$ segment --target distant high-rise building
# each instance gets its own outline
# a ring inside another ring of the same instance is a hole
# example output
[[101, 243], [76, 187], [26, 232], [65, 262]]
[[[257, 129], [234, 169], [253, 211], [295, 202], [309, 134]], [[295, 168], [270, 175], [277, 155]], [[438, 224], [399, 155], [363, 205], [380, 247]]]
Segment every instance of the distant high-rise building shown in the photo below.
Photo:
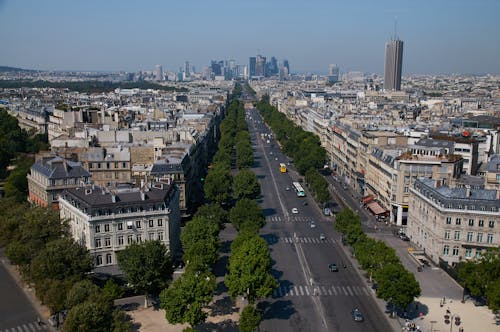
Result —
[[287, 74], [291, 74], [290, 73], [289, 61], [286, 59], [284, 59], [283, 62], [283, 67], [287, 69], [286, 70]]
[[271, 62], [267, 63], [267, 67], [266, 72], [267, 76], [273, 76], [279, 74], [279, 70], [278, 63], [277, 59], [273, 56], [270, 61]]
[[339, 67], [335, 64], [330, 64], [328, 74], [328, 82], [333, 83], [338, 82], [339, 80]]
[[256, 76], [256, 57], [250, 57], [249, 60], [249, 76], [250, 78]]
[[386, 43], [385, 52], [384, 90], [394, 90], [399, 91], [401, 88], [402, 64], [403, 56], [403, 41], [398, 39], [394, 39]]
[[257, 55], [256, 59], [255, 72], [255, 76], [259, 76], [264, 77], [266, 76], [266, 57], [260, 56], [262, 55]]
[[185, 77], [189, 77], [190, 75], [190, 66], [189, 61], [186, 61], [185, 64], [184, 73], [185, 71]]
[[163, 80], [163, 76], [162, 65], [156, 65], [155, 70], [155, 79], [159, 81]]

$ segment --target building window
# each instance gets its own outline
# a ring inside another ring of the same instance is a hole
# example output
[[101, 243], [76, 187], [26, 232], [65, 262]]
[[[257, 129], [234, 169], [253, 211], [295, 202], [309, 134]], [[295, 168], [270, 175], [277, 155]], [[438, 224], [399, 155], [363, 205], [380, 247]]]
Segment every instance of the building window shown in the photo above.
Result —
[[97, 266], [102, 265], [102, 257], [101, 255], [97, 255], [96, 258], [96, 264]]
[[475, 257], [478, 259], [481, 258], [482, 254], [482, 253], [481, 249], [476, 249], [476, 253]]
[[447, 217], [446, 220], [446, 224], [451, 224], [451, 217]]
[[493, 234], [488, 234], [487, 237], [487, 242], [488, 244], [492, 244], [493, 242]]
[[133, 235], [128, 235], [127, 238], [127, 244], [129, 244], [133, 243]]
[[445, 233], [444, 238], [447, 240], [451, 239], [450, 238], [450, 231], [446, 230], [448, 231], [445, 231]]
[[118, 245], [123, 245], [124, 241], [124, 240], [123, 236], [118, 236]]
[[153, 220], [149, 220], [149, 227], [154, 227], [154, 221]]
[[460, 225], [461, 223], [461, 218], [456, 218], [456, 225]]
[[158, 240], [162, 241], [163, 239], [163, 232], [158, 232]]
[[93, 163], [89, 163], [89, 169], [92, 169], [93, 167]]
[[109, 224], [105, 224], [104, 226], [104, 230], [105, 232], [109, 232], [110, 228]]
[[408, 193], [409, 191], [409, 187], [405, 186], [404, 189], [404, 193]]
[[478, 243], [482, 243], [483, 235], [483, 233], [478, 233], [477, 236], [477, 241]]
[[133, 229], [133, 222], [132, 221], [128, 221], [127, 224], [127, 229]]
[[136, 242], [138, 243], [142, 242], [142, 239], [141, 234], [137, 234], [136, 237]]
[[459, 248], [458, 246], [454, 246], [453, 249], [453, 256], [458, 256], [459, 252]]
[[445, 245], [443, 249], [443, 254], [444, 256], [448, 256], [449, 254], [449, 245]]
[[157, 224], [159, 225], [157, 226], [162, 226], [163, 225], [162, 220], [163, 219], [158, 219]]
[[96, 233], [100, 233], [100, 225], [95, 225], [95, 231]]
[[465, 253], [465, 257], [467, 258], [471, 258], [472, 256], [472, 249], [468, 248], [466, 248]]
[[137, 221], [136, 222], [136, 228], [141, 228], [141, 221], [139, 220]]
[[118, 223], [118, 230], [121, 230], [119, 231], [123, 230], [123, 223]]
[[473, 232], [468, 232], [467, 235], [467, 242], [472, 242], [473, 240]]
[[152, 233], [149, 233], [149, 240], [154, 240], [154, 235], [156, 234]]
[[101, 246], [101, 240], [100, 238], [96, 238], [95, 241], [95, 246], [96, 248], [100, 248]]
[[474, 226], [474, 219], [469, 219], [468, 222], [469, 227], [470, 226]]
[[496, 221], [490, 220], [489, 222], [489, 226], [490, 228], [494, 228], [495, 222]]
[[460, 240], [460, 231], [455, 231], [454, 234], [454, 240]]
[[107, 254], [106, 257], [106, 264], [111, 264], [112, 262], [112, 256], [111, 254]]
[[111, 245], [111, 240], [108, 236], [108, 238], [105, 238], [105, 247], [110, 247]]
[[480, 227], [484, 227], [484, 220], [479, 220], [478, 223], [479, 228]]

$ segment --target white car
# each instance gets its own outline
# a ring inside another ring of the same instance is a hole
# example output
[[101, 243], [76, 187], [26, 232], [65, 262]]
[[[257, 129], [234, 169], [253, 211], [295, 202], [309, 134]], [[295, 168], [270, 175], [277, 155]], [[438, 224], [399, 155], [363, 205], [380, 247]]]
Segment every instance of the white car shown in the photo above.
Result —
[[291, 210], [293, 214], [298, 214], [298, 209], [296, 208], [292, 208], [292, 210]]
[[316, 226], [315, 222], [313, 220], [312, 222], [311, 220], [310, 225], [311, 228], [315, 228]]

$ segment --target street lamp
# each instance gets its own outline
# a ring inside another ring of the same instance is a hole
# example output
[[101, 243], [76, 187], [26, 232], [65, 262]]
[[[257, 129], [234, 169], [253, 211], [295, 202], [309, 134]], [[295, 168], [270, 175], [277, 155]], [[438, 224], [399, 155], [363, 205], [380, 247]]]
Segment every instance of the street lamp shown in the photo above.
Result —
[[[459, 315], [457, 314], [452, 314], [448, 308], [446, 311], [446, 313], [444, 316], [444, 323], [446, 324], [450, 324], [450, 332], [454, 331], [453, 330], [453, 324], [457, 325], [455, 326], [460, 326], [461, 324], [461, 319]], [[459, 332], [464, 330], [461, 328], [459, 328]]]

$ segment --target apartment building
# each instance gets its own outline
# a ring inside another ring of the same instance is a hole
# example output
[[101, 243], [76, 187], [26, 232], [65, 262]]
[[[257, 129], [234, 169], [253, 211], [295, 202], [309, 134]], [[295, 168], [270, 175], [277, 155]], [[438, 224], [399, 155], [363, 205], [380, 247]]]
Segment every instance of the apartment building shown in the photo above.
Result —
[[500, 244], [500, 189], [493, 190], [483, 189], [469, 185], [462, 187], [456, 187], [448, 185], [441, 179], [432, 179], [418, 178], [410, 190], [410, 207], [408, 219], [407, 234], [419, 249], [423, 250], [428, 257], [437, 264], [441, 262], [454, 265], [462, 261], [479, 257], [487, 248], [498, 248]]
[[65, 159], [58, 156], [45, 156], [39, 155], [36, 161], [31, 167], [30, 171], [27, 175], [28, 189], [28, 201], [39, 206], [46, 207], [58, 208], [58, 197], [65, 189], [72, 188], [89, 183], [91, 177], [91, 173], [84, 169], [80, 163]]
[[134, 188], [122, 185], [112, 189], [91, 185], [68, 189], [59, 197], [60, 213], [61, 218], [70, 220], [70, 231], [74, 239], [88, 249], [95, 260], [95, 272], [114, 275], [121, 274], [117, 264], [117, 253], [132, 243], [137, 243], [149, 240], [159, 240], [169, 248], [172, 257], [178, 257], [180, 253], [180, 229], [179, 192], [175, 186], [159, 182], [147, 184], [142, 188]]
[[119, 183], [123, 183], [130, 182], [132, 178], [131, 173], [131, 158], [130, 149], [127, 147], [118, 146], [120, 147], [110, 147], [106, 148], [96, 147], [92, 147], [82, 150], [78, 157], [82, 164], [92, 175], [93, 183], [100, 186], [113, 186]]

